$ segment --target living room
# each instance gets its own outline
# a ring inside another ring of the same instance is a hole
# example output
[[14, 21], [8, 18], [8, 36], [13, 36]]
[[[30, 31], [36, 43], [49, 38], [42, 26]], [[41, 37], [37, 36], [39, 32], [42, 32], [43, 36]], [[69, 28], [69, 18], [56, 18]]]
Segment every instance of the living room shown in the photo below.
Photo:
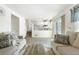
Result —
[[79, 39], [78, 41], [79, 33], [78, 35], [79, 29], [79, 22], [78, 18], [79, 18], [78, 14], [79, 10], [79, 5], [77, 4], [3, 4], [1, 5], [0, 6], [0, 41], [1, 39], [0, 44], [0, 55], [79, 55], [79, 45], [78, 43]]

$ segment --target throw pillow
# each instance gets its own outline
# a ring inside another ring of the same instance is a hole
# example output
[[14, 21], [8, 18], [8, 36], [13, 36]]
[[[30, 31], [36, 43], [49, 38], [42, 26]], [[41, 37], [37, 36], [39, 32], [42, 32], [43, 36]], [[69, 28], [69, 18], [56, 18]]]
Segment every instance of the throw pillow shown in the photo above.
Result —
[[10, 46], [11, 43], [10, 42], [9, 35], [8, 34], [0, 33], [0, 49], [3, 48]]
[[57, 43], [69, 45], [70, 44], [69, 41], [69, 36], [66, 35], [56, 34], [54, 38], [54, 41]]

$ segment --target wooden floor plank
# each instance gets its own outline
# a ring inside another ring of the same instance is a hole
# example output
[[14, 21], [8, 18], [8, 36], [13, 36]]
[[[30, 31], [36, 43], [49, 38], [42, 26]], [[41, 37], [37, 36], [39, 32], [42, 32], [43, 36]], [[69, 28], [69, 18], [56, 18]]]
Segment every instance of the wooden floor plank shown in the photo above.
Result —
[[39, 44], [33, 44], [28, 47], [27, 48], [26, 50], [28, 51], [25, 51], [25, 55], [54, 55], [54, 53], [52, 49], [51, 48], [47, 48], [48, 50], [49, 51], [45, 51], [46, 46], [45, 48], [43, 45]]

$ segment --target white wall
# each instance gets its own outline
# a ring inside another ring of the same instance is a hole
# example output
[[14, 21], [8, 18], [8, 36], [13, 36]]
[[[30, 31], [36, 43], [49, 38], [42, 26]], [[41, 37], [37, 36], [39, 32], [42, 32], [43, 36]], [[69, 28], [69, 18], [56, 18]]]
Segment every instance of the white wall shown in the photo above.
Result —
[[77, 22], [72, 23], [73, 28], [72, 28], [74, 32], [79, 32], [79, 21]]
[[26, 26], [26, 22], [25, 18], [21, 17], [20, 20], [20, 28], [19, 26], [20, 32], [20, 36], [21, 34], [24, 38], [27, 32]]
[[26, 19], [15, 12], [4, 5], [0, 5], [0, 7], [1, 7], [5, 10], [5, 14], [1, 16], [0, 17], [0, 32], [11, 32], [12, 31], [11, 28], [11, 15], [16, 15], [14, 16], [19, 17], [20, 23], [19, 21], [20, 25], [19, 23], [19, 28], [20, 32], [19, 30], [20, 35], [25, 36], [26, 32], [25, 20]]
[[31, 19], [26, 19], [26, 23], [27, 31], [32, 31], [32, 24]]
[[8, 9], [1, 5], [0, 4], [0, 8], [3, 8], [4, 12], [5, 10], [4, 15], [1, 16], [0, 14], [0, 32], [10, 32], [11, 30], [11, 18], [10, 13]]

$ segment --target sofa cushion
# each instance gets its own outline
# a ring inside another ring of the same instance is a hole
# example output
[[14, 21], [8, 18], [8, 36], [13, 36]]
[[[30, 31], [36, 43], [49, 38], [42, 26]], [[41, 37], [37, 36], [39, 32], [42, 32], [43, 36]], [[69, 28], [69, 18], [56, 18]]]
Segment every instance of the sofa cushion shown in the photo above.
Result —
[[54, 40], [56, 43], [65, 44], [69, 45], [69, 36], [60, 34], [56, 34]]
[[79, 48], [79, 32], [78, 34], [75, 41], [74, 40], [73, 46], [77, 48]]
[[16, 53], [17, 47], [15, 46], [11, 46], [9, 47], [5, 47], [7, 48], [0, 49], [0, 55], [12, 55]]
[[69, 41], [72, 46], [74, 42], [75, 41], [77, 36], [77, 32], [71, 32], [67, 35], [69, 35]]
[[55, 54], [59, 55], [61, 54], [57, 51], [57, 47], [62, 46], [69, 46], [67, 45], [56, 43], [53, 41], [52, 40], [52, 44], [51, 42], [53, 50]]
[[9, 47], [11, 44], [11, 40], [9, 39], [9, 35], [4, 33], [0, 33], [0, 50], [2, 48]]
[[71, 46], [59, 46], [57, 49], [58, 52], [63, 55], [79, 55], [79, 49], [75, 48]]
[[69, 45], [65, 45], [57, 43], [55, 43], [54, 40], [51, 44], [52, 47], [56, 49], [57, 47], [62, 46], [67, 46]]

